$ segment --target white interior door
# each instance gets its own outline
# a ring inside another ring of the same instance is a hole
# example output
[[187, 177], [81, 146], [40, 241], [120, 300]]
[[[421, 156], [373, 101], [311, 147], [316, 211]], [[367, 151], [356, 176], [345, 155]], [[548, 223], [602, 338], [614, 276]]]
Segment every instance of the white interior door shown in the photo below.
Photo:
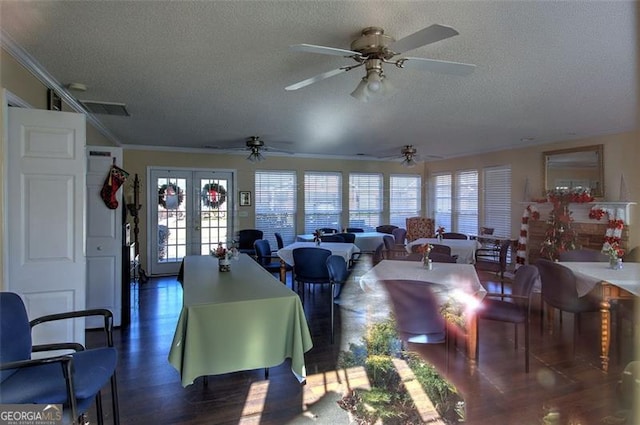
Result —
[[[114, 325], [121, 325], [122, 307], [122, 220], [123, 214], [122, 195], [124, 188], [120, 187], [116, 194], [118, 205], [116, 209], [109, 209], [101, 197], [101, 190], [108, 176], [112, 164], [122, 166], [122, 148], [113, 147], [91, 146], [86, 149], [87, 161], [87, 225], [86, 232], [87, 268], [87, 308], [107, 308], [114, 314]], [[100, 317], [87, 318], [87, 328], [101, 327], [103, 323]]]
[[148, 203], [151, 216], [148, 221], [150, 240], [149, 249], [150, 269], [152, 275], [170, 275], [177, 274], [184, 255], [198, 255], [207, 254], [220, 243], [226, 246], [233, 238], [232, 206], [233, 202], [233, 173], [229, 171], [170, 169], [151, 169], [150, 174], [148, 192], [152, 196]]
[[[3, 201], [7, 208], [7, 234], [8, 246], [3, 247], [9, 290], [18, 293], [23, 298], [30, 318], [53, 313], [84, 309], [86, 304], [85, 215], [85, 118], [83, 114], [9, 107], [8, 111], [7, 174], [7, 198]], [[72, 341], [84, 343], [84, 320], [76, 319], [41, 325], [35, 328], [33, 335], [35, 344], [51, 342]]]

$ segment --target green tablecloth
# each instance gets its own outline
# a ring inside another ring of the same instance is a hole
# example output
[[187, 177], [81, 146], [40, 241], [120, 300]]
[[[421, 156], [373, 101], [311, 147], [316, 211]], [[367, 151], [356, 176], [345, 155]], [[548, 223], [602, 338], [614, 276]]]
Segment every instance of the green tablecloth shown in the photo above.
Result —
[[304, 355], [313, 345], [301, 302], [297, 294], [277, 280], [250, 257], [243, 253], [238, 260], [231, 260], [231, 272], [218, 272], [218, 260], [210, 256], [188, 256], [184, 258], [183, 305], [169, 355], [169, 362], [180, 372], [183, 386], [191, 385], [198, 376], [210, 375], [277, 366], [287, 358], [292, 358], [292, 371], [301, 382], [306, 378]]

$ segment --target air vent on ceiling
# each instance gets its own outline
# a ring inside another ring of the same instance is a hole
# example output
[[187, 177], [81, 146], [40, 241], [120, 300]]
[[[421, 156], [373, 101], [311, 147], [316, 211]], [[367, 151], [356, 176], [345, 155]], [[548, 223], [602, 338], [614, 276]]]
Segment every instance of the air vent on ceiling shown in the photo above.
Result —
[[99, 114], [115, 116], [130, 116], [125, 104], [121, 103], [99, 101], [81, 100], [79, 101], [86, 107], [88, 111], [94, 114]]

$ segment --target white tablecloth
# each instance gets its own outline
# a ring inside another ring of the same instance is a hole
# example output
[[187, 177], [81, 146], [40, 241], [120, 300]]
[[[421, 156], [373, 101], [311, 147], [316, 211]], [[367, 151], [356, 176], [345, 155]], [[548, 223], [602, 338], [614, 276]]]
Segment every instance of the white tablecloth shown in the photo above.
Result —
[[427, 270], [421, 261], [413, 261], [384, 260], [360, 277], [360, 285], [364, 290], [375, 287], [380, 280], [396, 279], [415, 280], [434, 283], [442, 288], [441, 293], [443, 297], [454, 296], [460, 294], [471, 295], [478, 300], [483, 299], [487, 292], [481, 285], [476, 271], [473, 265], [453, 263], [433, 263], [433, 270]]
[[323, 242], [318, 246], [313, 242], [295, 242], [295, 243], [288, 245], [277, 251], [277, 255], [288, 264], [294, 266], [293, 253], [294, 249], [302, 247], [314, 247], [323, 248], [331, 251], [333, 255], [340, 255], [348, 262], [354, 253], [360, 252], [360, 249], [356, 245], [349, 243]]
[[590, 292], [597, 284], [604, 281], [619, 287], [636, 296], [640, 296], [640, 263], [624, 263], [622, 269], [618, 270], [611, 269], [608, 262], [561, 262], [558, 263], [572, 270], [577, 278], [577, 291], [579, 296], [583, 296]]
[[440, 241], [436, 238], [419, 238], [407, 244], [406, 248], [407, 252], [411, 253], [411, 247], [415, 245], [422, 245], [426, 243], [433, 244], [439, 244], [449, 246], [451, 249], [451, 255], [458, 255], [457, 263], [470, 264], [475, 263], [475, 251], [482, 246], [477, 240], [449, 239], [443, 239]]
[[[385, 233], [373, 232], [355, 232], [356, 237], [355, 240], [355, 245], [359, 248], [361, 252], [374, 252], [380, 243], [383, 243], [383, 236], [389, 235]], [[314, 238], [313, 234], [303, 234], [301, 235], [297, 235], [296, 240], [306, 242], [313, 242]]]

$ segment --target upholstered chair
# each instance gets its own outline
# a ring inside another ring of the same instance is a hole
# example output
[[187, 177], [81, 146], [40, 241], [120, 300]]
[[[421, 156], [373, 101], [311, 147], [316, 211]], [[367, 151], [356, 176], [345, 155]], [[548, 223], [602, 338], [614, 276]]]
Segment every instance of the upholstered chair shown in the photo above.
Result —
[[411, 242], [417, 239], [422, 238], [430, 238], [434, 237], [435, 227], [434, 220], [430, 218], [422, 217], [409, 217], [411, 218], [406, 218], [407, 242]]

